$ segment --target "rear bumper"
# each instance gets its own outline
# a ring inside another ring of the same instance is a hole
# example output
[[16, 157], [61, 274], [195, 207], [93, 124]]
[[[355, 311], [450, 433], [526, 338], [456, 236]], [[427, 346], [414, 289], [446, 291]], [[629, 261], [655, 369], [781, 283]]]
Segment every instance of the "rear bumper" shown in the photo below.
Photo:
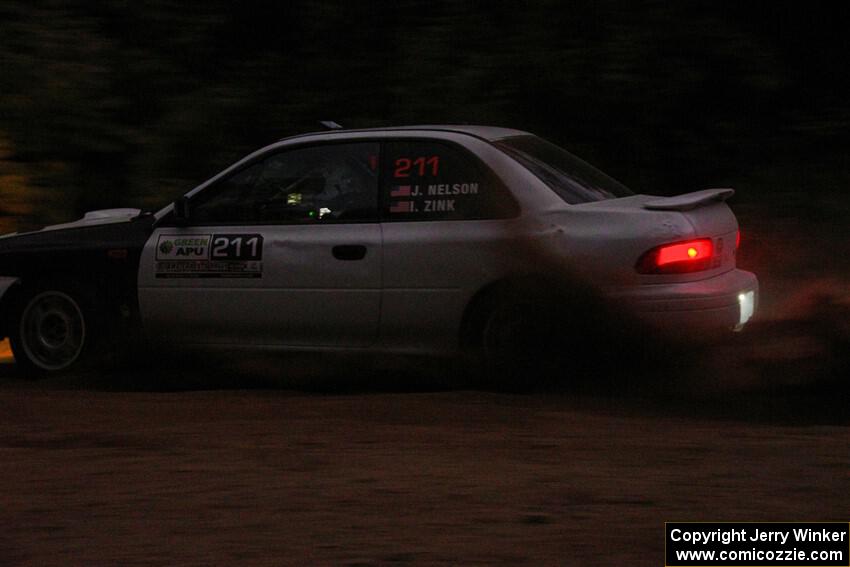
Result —
[[670, 332], [687, 331], [718, 331], [728, 329], [739, 330], [752, 318], [758, 306], [759, 286], [756, 276], [749, 272], [736, 269], [708, 279], [686, 283], [643, 285], [611, 294], [614, 298], [625, 301], [640, 318], [656, 327]]

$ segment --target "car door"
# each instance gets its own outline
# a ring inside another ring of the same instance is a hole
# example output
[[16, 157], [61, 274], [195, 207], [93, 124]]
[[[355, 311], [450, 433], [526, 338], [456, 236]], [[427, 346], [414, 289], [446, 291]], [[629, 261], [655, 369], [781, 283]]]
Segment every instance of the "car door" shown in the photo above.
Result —
[[192, 343], [359, 347], [375, 341], [380, 316], [382, 243], [381, 226], [377, 221], [379, 143], [360, 142], [302, 147], [275, 151], [254, 160], [188, 198], [189, 224], [179, 227], [167, 217], [156, 227], [142, 254], [139, 278], [139, 300], [144, 326], [150, 337], [172, 343]]
[[457, 346], [462, 317], [471, 297], [486, 284], [497, 280], [512, 269], [517, 231], [511, 220], [519, 213], [517, 204], [500, 180], [470, 152], [456, 144], [441, 140], [417, 139], [388, 140], [384, 147], [385, 170], [382, 187], [384, 273], [381, 330], [382, 343], [391, 348], [420, 351], [443, 351]]

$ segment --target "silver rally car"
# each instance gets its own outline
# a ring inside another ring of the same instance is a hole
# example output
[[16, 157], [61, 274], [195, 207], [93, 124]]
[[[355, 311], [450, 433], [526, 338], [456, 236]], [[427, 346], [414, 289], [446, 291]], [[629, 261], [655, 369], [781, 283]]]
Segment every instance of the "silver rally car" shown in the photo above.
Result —
[[[531, 315], [585, 300], [587, 289], [657, 328], [678, 334], [741, 328], [753, 316], [759, 295], [756, 276], [736, 268], [738, 224], [725, 201], [735, 193], [730, 189], [710, 189], [673, 197], [639, 195], [562, 149], [531, 134], [505, 128], [470, 126], [416, 126], [383, 129], [326, 131], [287, 138], [247, 156], [155, 214], [129, 209], [93, 211], [78, 221], [0, 238], [0, 337], [9, 336], [17, 362], [34, 375], [69, 369], [106, 342], [151, 340], [165, 344], [444, 354], [471, 349], [496, 355], [520, 345]], [[585, 320], [560, 318], [559, 325], [580, 329]]]

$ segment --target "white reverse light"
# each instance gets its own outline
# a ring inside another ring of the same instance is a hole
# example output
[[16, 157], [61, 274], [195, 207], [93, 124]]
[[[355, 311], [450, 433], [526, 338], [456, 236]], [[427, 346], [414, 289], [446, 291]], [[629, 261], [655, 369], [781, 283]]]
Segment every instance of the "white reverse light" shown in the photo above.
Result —
[[742, 327], [746, 323], [750, 320], [754, 312], [754, 303], [755, 295], [754, 290], [738, 294], [739, 310], [740, 314], [738, 328]]

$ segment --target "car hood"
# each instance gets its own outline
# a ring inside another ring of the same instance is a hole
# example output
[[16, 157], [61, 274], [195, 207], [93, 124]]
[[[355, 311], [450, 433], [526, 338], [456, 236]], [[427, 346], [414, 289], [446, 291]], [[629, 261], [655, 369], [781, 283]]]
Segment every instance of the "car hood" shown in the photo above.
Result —
[[[0, 260], [20, 254], [41, 253], [60, 253], [122, 249], [130, 251], [140, 250], [151, 233], [155, 219], [151, 214], [139, 213], [138, 209], [115, 209], [106, 211], [95, 211], [74, 222], [49, 226], [37, 231], [10, 234], [0, 238]], [[16, 275], [3, 267], [0, 275]]]
[[39, 230], [26, 233], [11, 233], [0, 236], [0, 239], [36, 233], [77, 228], [91, 227], [101, 225], [128, 222], [140, 216], [142, 212], [140, 209], [132, 208], [116, 208], [112, 209], [105, 209], [86, 212], [82, 218], [75, 221], [47, 226]]

